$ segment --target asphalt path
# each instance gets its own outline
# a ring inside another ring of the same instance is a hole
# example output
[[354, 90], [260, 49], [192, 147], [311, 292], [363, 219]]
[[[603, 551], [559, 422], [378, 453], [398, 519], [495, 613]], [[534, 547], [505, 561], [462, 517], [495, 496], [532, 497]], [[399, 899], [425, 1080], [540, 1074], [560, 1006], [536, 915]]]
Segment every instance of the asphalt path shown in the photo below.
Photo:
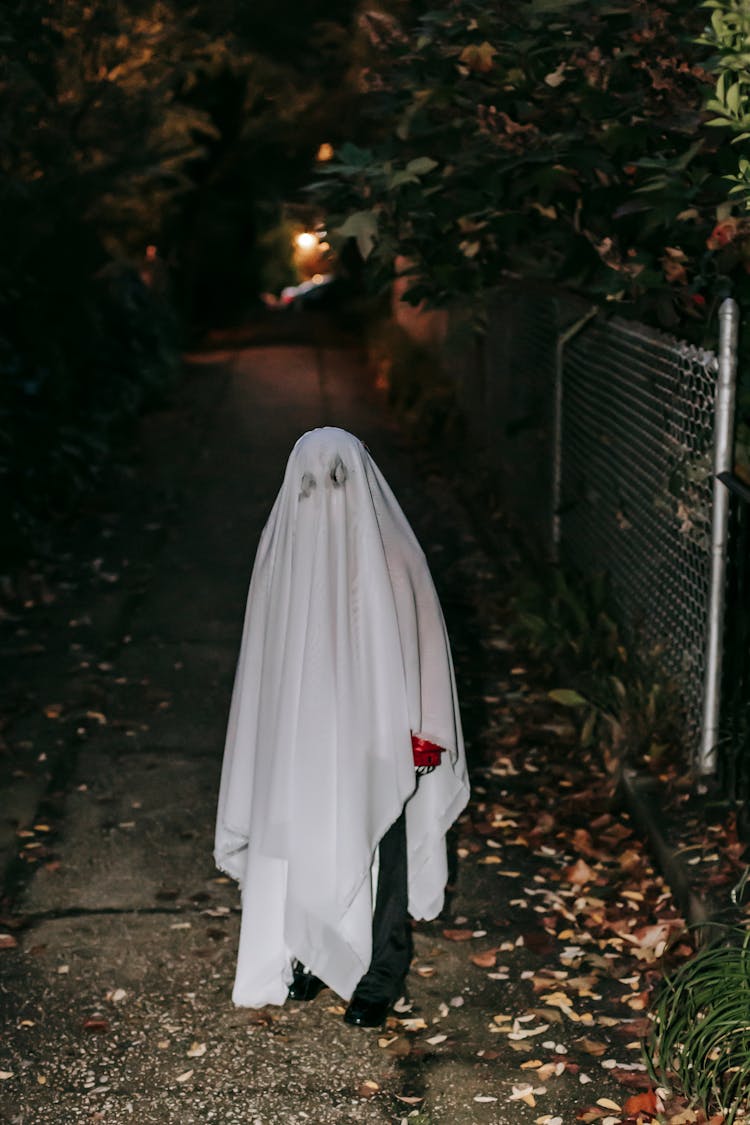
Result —
[[[605, 1099], [594, 1119], [622, 1121], [623, 1091], [611, 1071], [641, 1076], [629, 1021], [640, 1015], [632, 984], [589, 989], [589, 1015], [535, 1002], [540, 973], [575, 973], [575, 927], [557, 943], [552, 922], [543, 929], [531, 894], [558, 893], [560, 873], [547, 874], [556, 848], [532, 847], [516, 835], [569, 796], [558, 784], [591, 793], [592, 776], [551, 757], [532, 765], [547, 743], [576, 758], [566, 721], [551, 717], [545, 692], [528, 684], [504, 632], [503, 599], [507, 562], [486, 552], [438, 454], [419, 451], [397, 425], [355, 349], [302, 346], [255, 348], [193, 357], [183, 389], [170, 409], [143, 424], [141, 460], [110, 506], [85, 514], [51, 574], [43, 569], [8, 621], [0, 659], [8, 711], [2, 828], [8, 874], [0, 930], [0, 1120], [15, 1125], [66, 1125], [79, 1122], [259, 1125], [361, 1121], [496, 1125], [573, 1122], [582, 1105]], [[417, 928], [410, 1011], [396, 1012], [384, 1035], [346, 1027], [340, 1000], [326, 990], [312, 1003], [253, 1011], [233, 1008], [230, 997], [239, 920], [237, 889], [212, 866], [212, 834], [225, 725], [253, 555], [292, 445], [302, 432], [323, 424], [342, 426], [363, 438], [398, 496], [429, 557], [451, 633], [476, 784], [475, 805], [452, 841], [457, 867], [444, 918]], [[641, 871], [663, 913], [671, 909], [663, 887], [641, 855]], [[602, 1048], [570, 1052], [592, 1027]], [[608, 1070], [598, 1066], [614, 1035], [619, 1053]], [[580, 1077], [589, 1061], [597, 1097], [589, 1097]], [[577, 859], [560, 844], [558, 870]], [[598, 943], [599, 971], [606, 969], [606, 950]], [[531, 741], [519, 748], [519, 721]], [[597, 796], [595, 814], [612, 819]], [[518, 879], [530, 881], [530, 894], [519, 893]], [[545, 900], [548, 923], [557, 900]]]

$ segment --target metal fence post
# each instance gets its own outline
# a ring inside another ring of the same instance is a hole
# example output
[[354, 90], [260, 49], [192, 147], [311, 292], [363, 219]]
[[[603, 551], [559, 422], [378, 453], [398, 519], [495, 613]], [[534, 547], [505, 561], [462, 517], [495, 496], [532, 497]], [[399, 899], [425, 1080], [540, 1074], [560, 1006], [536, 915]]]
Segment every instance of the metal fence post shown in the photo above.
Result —
[[564, 353], [566, 344], [582, 330], [599, 311], [599, 306], [593, 306], [557, 337], [555, 359], [555, 386], [553, 436], [552, 507], [552, 562], [559, 563], [561, 532], [560, 509], [562, 486], [562, 462], [564, 367]]
[[729, 507], [729, 491], [718, 478], [718, 474], [732, 470], [733, 464], [734, 411], [739, 317], [739, 307], [733, 299], [727, 298], [722, 303], [719, 313], [720, 325], [715, 415], [710, 591], [707, 626], [704, 694], [700, 744], [696, 764], [698, 774], [704, 776], [716, 773], [720, 718], [723, 626], [725, 597]]

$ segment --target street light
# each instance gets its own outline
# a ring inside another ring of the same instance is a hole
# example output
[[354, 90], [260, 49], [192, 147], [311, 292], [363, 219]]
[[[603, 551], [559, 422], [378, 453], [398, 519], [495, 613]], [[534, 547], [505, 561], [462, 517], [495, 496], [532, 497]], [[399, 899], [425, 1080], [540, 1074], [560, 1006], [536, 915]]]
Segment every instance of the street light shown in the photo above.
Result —
[[318, 247], [318, 238], [314, 233], [306, 231], [298, 233], [295, 237], [295, 243], [299, 250], [306, 252], [310, 252]]

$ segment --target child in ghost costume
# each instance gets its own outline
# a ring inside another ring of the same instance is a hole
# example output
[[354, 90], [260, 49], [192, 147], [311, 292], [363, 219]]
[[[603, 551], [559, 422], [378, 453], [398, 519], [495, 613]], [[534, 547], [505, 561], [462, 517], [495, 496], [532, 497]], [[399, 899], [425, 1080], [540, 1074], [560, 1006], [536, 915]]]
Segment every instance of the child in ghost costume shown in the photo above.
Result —
[[260, 540], [252, 575], [229, 719], [219, 795], [215, 848], [216, 865], [241, 884], [242, 922], [233, 1003], [243, 1006], [282, 1004], [288, 995], [309, 1000], [324, 983], [350, 1002], [345, 1019], [351, 1023], [375, 1027], [401, 992], [411, 953], [408, 917], [432, 920], [442, 909], [447, 873], [445, 833], [468, 801], [469, 788], [450, 650], [442, 613], [423, 553], [397, 501], [363, 444], [348, 432], [330, 426], [303, 434], [291, 453], [281, 488]]

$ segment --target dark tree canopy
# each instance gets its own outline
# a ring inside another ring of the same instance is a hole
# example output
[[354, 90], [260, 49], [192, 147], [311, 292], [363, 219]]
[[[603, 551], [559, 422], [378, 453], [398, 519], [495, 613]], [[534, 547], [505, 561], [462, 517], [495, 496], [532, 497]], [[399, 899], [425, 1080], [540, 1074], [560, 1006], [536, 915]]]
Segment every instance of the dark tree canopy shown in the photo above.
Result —
[[[4, 49], [0, 73], [0, 347], [0, 478], [4, 488], [3, 515], [11, 508], [23, 522], [50, 510], [87, 485], [120, 424], [170, 384], [176, 366], [176, 305], [189, 321], [206, 324], [238, 315], [261, 285], [260, 235], [277, 221], [279, 201], [294, 195], [308, 179], [316, 148], [341, 128], [351, 105], [352, 10], [348, 4], [301, 0], [204, 0], [186, 6], [178, 0], [116, 0], [108, 4], [79, 0], [8, 0], [0, 10], [0, 34]], [[147, 245], [157, 245], [162, 267], [171, 274], [171, 292], [144, 283], [143, 258]]]

